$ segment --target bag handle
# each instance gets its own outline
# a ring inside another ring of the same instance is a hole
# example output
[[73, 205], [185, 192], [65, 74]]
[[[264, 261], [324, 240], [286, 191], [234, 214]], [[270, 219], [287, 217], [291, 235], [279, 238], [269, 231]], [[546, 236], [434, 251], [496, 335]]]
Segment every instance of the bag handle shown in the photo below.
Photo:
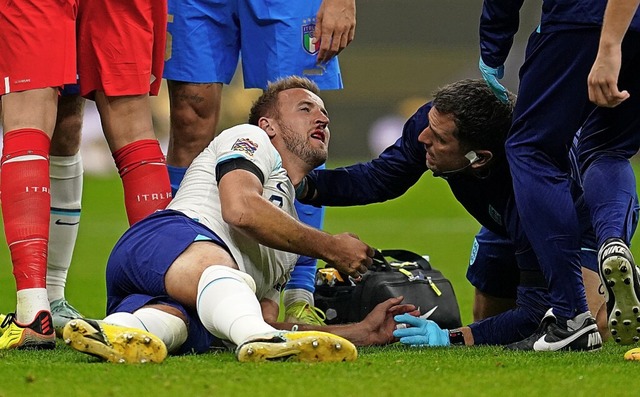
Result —
[[412, 262], [417, 264], [417, 266], [424, 270], [432, 270], [431, 265], [427, 259], [420, 255], [411, 251], [399, 249], [391, 249], [389, 250], [376, 250], [373, 260], [373, 265], [379, 270], [384, 270], [388, 271], [391, 270], [391, 266], [387, 260], [386, 257], [392, 258], [402, 262]]

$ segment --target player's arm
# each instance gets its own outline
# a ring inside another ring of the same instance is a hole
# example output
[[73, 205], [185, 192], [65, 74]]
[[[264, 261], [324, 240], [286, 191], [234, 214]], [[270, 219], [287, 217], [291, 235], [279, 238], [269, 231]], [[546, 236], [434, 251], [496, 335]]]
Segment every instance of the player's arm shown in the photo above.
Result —
[[518, 30], [520, 21], [519, 16], [520, 8], [525, 0], [484, 0], [479, 29], [480, 47], [481, 57], [485, 64], [493, 68], [496, 68], [503, 65], [509, 53], [512, 46], [514, 37]]
[[306, 225], [298, 221], [262, 196], [263, 188], [260, 171], [250, 161], [243, 159], [230, 160], [238, 163], [229, 171], [223, 172], [218, 183], [222, 216], [226, 223], [264, 245], [273, 248], [321, 259], [332, 264], [345, 273], [356, 276], [360, 273], [364, 273], [372, 263], [373, 249], [354, 236], [347, 233], [332, 235]]
[[603, 22], [600, 41], [600, 47], [619, 47], [640, 4], [640, 0], [608, 0]]
[[303, 197], [299, 197], [301, 202], [317, 205], [340, 206], [360, 205], [389, 200], [400, 196], [418, 181], [422, 174], [427, 171], [424, 146], [418, 140], [418, 135], [428, 125], [427, 115], [431, 105], [427, 104], [419, 109], [405, 124], [402, 135], [395, 144], [385, 149], [378, 158], [370, 161], [332, 170], [316, 170], [307, 176], [308, 189]]
[[393, 336], [393, 332], [396, 328], [396, 324], [394, 316], [406, 313], [419, 314], [414, 305], [406, 304], [401, 304], [403, 297], [390, 298], [379, 304], [360, 322], [347, 324], [319, 326], [315, 325], [299, 324], [276, 322], [269, 322], [274, 328], [285, 330], [291, 330], [295, 325], [300, 331], [309, 330], [313, 330], [329, 332], [342, 337], [350, 341], [357, 346], [362, 346], [381, 345], [395, 342], [397, 339]]
[[588, 77], [589, 100], [600, 106], [615, 107], [628, 98], [630, 95], [627, 90], [619, 91], [618, 86], [618, 78], [621, 65], [622, 52], [621, 47], [622, 41], [634, 15], [640, 4], [640, 0], [609, 0], [606, 8], [597, 57]]
[[355, 0], [323, 0], [317, 13], [314, 37], [321, 40], [317, 58], [317, 62], [327, 62], [333, 57], [337, 55], [353, 41], [355, 35], [356, 19], [356, 7]]

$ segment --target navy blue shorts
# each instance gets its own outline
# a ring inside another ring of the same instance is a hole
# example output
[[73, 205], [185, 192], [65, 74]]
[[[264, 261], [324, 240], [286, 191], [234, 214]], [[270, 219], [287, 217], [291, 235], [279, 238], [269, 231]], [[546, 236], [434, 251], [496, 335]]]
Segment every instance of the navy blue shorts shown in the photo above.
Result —
[[177, 354], [193, 352], [197, 353], [206, 352], [217, 339], [207, 331], [200, 321], [196, 311], [185, 307], [168, 296], [165, 288], [164, 277], [168, 269], [179, 255], [195, 241], [211, 241], [228, 250], [225, 243], [210, 229], [179, 212], [171, 210], [165, 210], [153, 214], [135, 224], [119, 239], [109, 258], [106, 271], [107, 293], [107, 314], [118, 312], [133, 312], [149, 304], [165, 304], [180, 310], [187, 319], [188, 337], [186, 341], [181, 347]]
[[79, 84], [72, 84], [68, 85], [65, 85], [61, 91], [61, 95], [64, 96], [79, 95], [80, 91]]
[[[518, 287], [521, 283], [521, 270], [528, 270], [529, 279], [537, 279], [538, 286], [543, 286], [542, 274], [536, 275], [532, 273], [540, 269], [537, 259], [531, 250], [516, 253], [516, 249], [511, 240], [490, 231], [482, 226], [474, 240], [469, 265], [466, 276], [469, 281], [475, 288], [484, 293], [495, 297], [516, 299]], [[594, 237], [592, 231], [588, 231], [583, 234], [582, 240], [581, 257], [581, 266], [597, 273], [597, 255]], [[531, 282], [536, 285], [536, 280]]]
[[494, 233], [483, 227], [482, 227], [474, 239], [472, 250], [466, 276], [469, 281], [475, 288], [484, 293], [495, 297], [504, 298], [516, 298], [516, 290], [519, 283], [520, 272], [516, 262], [515, 247], [511, 240]]

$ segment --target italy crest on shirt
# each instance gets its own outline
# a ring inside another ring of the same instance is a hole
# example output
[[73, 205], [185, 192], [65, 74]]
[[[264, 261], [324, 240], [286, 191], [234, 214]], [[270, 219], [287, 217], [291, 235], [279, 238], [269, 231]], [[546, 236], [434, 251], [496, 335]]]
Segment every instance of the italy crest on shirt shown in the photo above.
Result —
[[302, 30], [302, 41], [303, 47], [308, 54], [315, 55], [319, 51], [320, 41], [314, 37], [314, 32], [316, 24], [316, 18], [303, 19]]

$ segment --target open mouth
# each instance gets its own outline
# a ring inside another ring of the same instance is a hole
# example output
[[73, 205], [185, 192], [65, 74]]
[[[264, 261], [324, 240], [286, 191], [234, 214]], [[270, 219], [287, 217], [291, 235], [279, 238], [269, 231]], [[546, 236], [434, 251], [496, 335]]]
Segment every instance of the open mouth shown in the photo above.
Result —
[[326, 136], [325, 132], [320, 130], [316, 130], [311, 134], [311, 138], [319, 140], [324, 143], [326, 138]]
[[425, 159], [427, 163], [432, 162], [433, 158], [433, 156], [429, 153], [427, 152], [425, 156]]

